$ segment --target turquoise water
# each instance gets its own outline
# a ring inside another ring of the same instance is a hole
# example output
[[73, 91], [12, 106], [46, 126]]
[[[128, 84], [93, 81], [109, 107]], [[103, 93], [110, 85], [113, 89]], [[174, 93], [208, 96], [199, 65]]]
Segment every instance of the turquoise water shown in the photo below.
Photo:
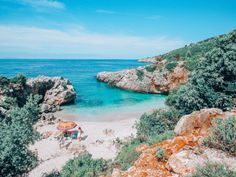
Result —
[[144, 65], [143, 63], [140, 63], [135, 60], [10, 60], [6, 59], [4, 60], [0, 60], [0, 75], [8, 76], [12, 77], [18, 73], [22, 73], [29, 77], [35, 77], [39, 75], [54, 76], [61, 76], [70, 80], [76, 89], [77, 95], [76, 104], [72, 105], [66, 106], [63, 113], [68, 114], [74, 119], [84, 119], [88, 120], [95, 119], [113, 119], [114, 116], [122, 118], [122, 114], [125, 118], [128, 115], [132, 116], [134, 113], [145, 112], [145, 110], [163, 106], [165, 98], [163, 95], [145, 94], [131, 92], [111, 87], [106, 84], [96, 81], [96, 73], [103, 71], [116, 71], [133, 67]]

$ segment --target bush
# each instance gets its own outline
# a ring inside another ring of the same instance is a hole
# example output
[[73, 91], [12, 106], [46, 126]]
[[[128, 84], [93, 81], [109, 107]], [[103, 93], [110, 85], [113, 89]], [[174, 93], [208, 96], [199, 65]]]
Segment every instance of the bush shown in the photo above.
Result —
[[140, 140], [147, 141], [150, 137], [154, 137], [157, 135], [163, 134], [164, 133], [168, 130], [173, 130], [176, 124], [179, 119], [180, 115], [175, 109], [165, 110], [160, 110], [157, 110], [150, 114], [143, 114], [140, 119], [138, 123], [136, 124], [137, 132], [137, 136]]
[[177, 62], [173, 61], [174, 62], [170, 62], [165, 65], [165, 68], [169, 71], [171, 71], [175, 69], [175, 67], [179, 64]]
[[92, 155], [87, 153], [85, 153], [71, 160], [69, 160], [63, 168], [61, 172], [61, 177], [73, 177], [71, 176], [80, 177], [96, 177], [107, 174], [109, 170], [109, 162], [103, 159], [95, 159], [97, 160], [92, 159]]
[[156, 156], [158, 160], [163, 160], [161, 161], [166, 160], [165, 154], [163, 149], [159, 147], [157, 149]]
[[154, 72], [156, 70], [157, 66], [155, 65], [148, 65], [150, 66], [146, 66], [145, 69], [149, 72]]
[[142, 80], [144, 75], [144, 72], [142, 70], [136, 69], [136, 75], [138, 76], [138, 80]]
[[231, 46], [236, 43], [235, 39], [236, 31], [231, 35], [227, 36], [223, 39], [219, 40], [217, 47], [208, 52], [205, 57], [201, 58], [195, 68], [191, 73], [189, 81], [185, 86], [181, 86], [178, 90], [171, 92], [167, 100], [167, 104], [174, 107], [182, 112], [182, 113], [187, 114], [200, 109], [205, 108], [213, 108], [211, 107], [219, 108], [225, 110], [231, 109], [235, 104], [234, 99], [236, 99], [236, 83], [236, 64], [236, 52]]
[[145, 143], [148, 143], [150, 145], [156, 144], [168, 139], [171, 139], [175, 137], [175, 135], [174, 131], [165, 131], [164, 133], [160, 134], [153, 135], [149, 137], [148, 138]]
[[221, 164], [211, 163], [207, 163], [207, 164], [201, 167], [197, 167], [196, 172], [194, 174], [190, 175], [187, 176], [189, 177], [234, 177], [236, 176], [236, 172], [232, 171], [228, 168], [225, 166]]
[[230, 117], [226, 119], [217, 119], [215, 123], [216, 123], [216, 125], [211, 127], [209, 136], [206, 138], [204, 142], [206, 146], [213, 148], [219, 149], [224, 151], [232, 155], [236, 156], [236, 118], [234, 117]]
[[139, 140], [135, 139], [137, 140], [134, 140], [130, 143], [126, 143], [122, 148], [120, 152], [118, 154], [115, 160], [115, 161], [118, 165], [119, 166], [120, 166], [122, 170], [126, 170], [134, 164], [134, 163], [138, 158], [140, 154], [140, 153], [136, 151], [136, 148], [141, 144]]
[[37, 158], [32, 152], [28, 150], [28, 145], [32, 143], [39, 138], [39, 135], [32, 126], [37, 122], [39, 112], [38, 101], [40, 98], [37, 96], [32, 96], [28, 98], [26, 104], [22, 108], [16, 107], [12, 108], [7, 115], [1, 115], [0, 124], [0, 172], [1, 176], [8, 177], [16, 176], [20, 176], [26, 173], [31, 169], [37, 164]]

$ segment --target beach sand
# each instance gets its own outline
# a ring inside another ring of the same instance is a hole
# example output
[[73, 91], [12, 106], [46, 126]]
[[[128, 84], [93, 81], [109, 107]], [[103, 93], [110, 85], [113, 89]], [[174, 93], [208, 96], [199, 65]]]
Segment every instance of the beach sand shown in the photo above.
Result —
[[114, 141], [118, 138], [122, 139], [129, 138], [137, 132], [134, 127], [135, 121], [138, 119], [133, 118], [129, 118], [125, 120], [110, 121], [94, 122], [87, 122], [85, 121], [77, 122], [82, 128], [84, 132], [83, 136], [85, 139], [79, 142], [78, 140], [72, 140], [71, 145], [68, 141], [68, 148], [64, 147], [60, 149], [59, 142], [53, 137], [59, 132], [56, 128], [58, 124], [49, 125], [37, 126], [37, 130], [42, 134], [50, 136], [46, 138], [36, 142], [35, 144], [30, 146], [31, 150], [37, 153], [39, 160], [39, 165], [35, 168], [29, 173], [29, 177], [41, 177], [44, 173], [48, 173], [54, 170], [61, 170], [68, 160], [87, 150], [88, 152], [92, 154], [93, 158], [97, 158], [112, 159], [116, 156], [118, 149]]

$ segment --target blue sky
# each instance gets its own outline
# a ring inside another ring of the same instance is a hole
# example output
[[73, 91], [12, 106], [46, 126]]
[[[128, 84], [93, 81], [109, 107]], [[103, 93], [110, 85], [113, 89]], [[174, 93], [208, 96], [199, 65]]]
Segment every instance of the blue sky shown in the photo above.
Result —
[[140, 58], [150, 56], [157, 55], [182, 46], [189, 43], [194, 42], [210, 37], [228, 32], [236, 28], [236, 0], [0, 0], [0, 58]]

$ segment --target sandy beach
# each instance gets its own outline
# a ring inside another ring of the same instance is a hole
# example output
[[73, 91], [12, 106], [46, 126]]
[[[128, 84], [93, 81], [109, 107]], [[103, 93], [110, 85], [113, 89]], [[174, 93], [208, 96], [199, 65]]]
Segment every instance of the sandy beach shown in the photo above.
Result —
[[134, 135], [136, 131], [134, 127], [135, 121], [138, 119], [131, 118], [124, 120], [111, 121], [93, 122], [84, 122], [86, 121], [77, 122], [82, 128], [84, 132], [82, 141], [74, 140], [66, 142], [64, 147], [60, 148], [59, 142], [55, 137], [58, 133], [57, 124], [37, 126], [37, 130], [44, 136], [44, 139], [37, 141], [34, 145], [30, 146], [31, 150], [37, 153], [39, 160], [39, 165], [29, 173], [29, 177], [41, 177], [44, 173], [48, 173], [54, 170], [61, 170], [68, 160], [87, 150], [95, 158], [113, 159], [116, 155], [119, 148], [117, 146], [115, 142], [116, 139], [119, 138], [123, 140], [130, 137]]

